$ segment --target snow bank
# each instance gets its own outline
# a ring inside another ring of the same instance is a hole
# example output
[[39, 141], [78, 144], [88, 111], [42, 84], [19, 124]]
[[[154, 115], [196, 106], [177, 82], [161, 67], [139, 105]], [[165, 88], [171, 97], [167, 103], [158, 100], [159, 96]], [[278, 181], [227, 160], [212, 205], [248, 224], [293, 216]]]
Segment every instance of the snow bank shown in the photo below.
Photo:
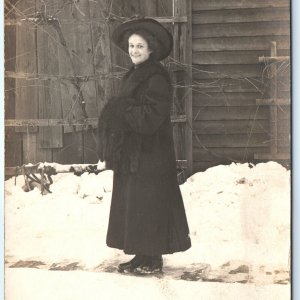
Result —
[[[247, 164], [232, 164], [228, 166], [221, 165], [193, 175], [181, 186], [191, 233], [192, 248], [185, 252], [166, 256], [166, 263], [180, 265], [206, 262], [212, 265], [219, 265], [229, 260], [238, 259], [259, 264], [288, 264], [290, 228], [290, 172], [274, 161], [251, 166]], [[23, 191], [24, 179], [19, 175], [14, 186], [14, 178], [5, 182], [5, 196], [6, 255], [7, 259], [39, 259], [46, 262], [69, 261], [79, 261], [82, 265], [96, 266], [106, 259], [124, 258], [124, 254], [120, 251], [106, 247], [105, 240], [109, 213], [113, 174], [108, 170], [97, 175], [86, 173], [79, 177], [69, 173], [53, 176], [54, 183], [50, 188], [53, 193], [42, 196], [37, 188], [27, 193]]]

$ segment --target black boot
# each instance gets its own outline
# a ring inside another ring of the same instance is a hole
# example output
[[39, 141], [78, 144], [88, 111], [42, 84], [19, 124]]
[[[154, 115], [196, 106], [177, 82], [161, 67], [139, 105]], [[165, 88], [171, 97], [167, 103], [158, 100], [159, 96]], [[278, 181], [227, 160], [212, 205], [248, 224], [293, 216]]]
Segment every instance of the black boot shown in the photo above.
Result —
[[136, 255], [133, 259], [128, 262], [119, 264], [118, 269], [119, 272], [124, 273], [131, 272], [141, 264], [142, 264], [144, 260], [144, 256], [142, 255]]
[[161, 273], [162, 271], [163, 264], [163, 260], [161, 255], [157, 256], [149, 256], [145, 257], [145, 258], [142, 264], [141, 264], [133, 270], [134, 273], [141, 274], [154, 274]]

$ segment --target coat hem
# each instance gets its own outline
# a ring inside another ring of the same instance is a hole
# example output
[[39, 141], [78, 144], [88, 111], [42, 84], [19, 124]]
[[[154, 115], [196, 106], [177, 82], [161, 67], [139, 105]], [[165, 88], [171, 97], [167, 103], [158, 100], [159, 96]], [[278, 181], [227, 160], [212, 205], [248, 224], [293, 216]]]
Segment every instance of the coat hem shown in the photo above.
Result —
[[138, 254], [143, 255], [162, 255], [173, 254], [179, 252], [184, 252], [191, 248], [191, 244], [188, 245], [179, 249], [169, 250], [165, 250], [154, 252], [148, 252], [137, 250], [128, 250], [123, 248], [125, 247], [109, 244], [107, 242], [107, 246], [111, 248], [120, 249], [118, 250], [123, 250], [124, 253], [128, 255], [134, 255]]

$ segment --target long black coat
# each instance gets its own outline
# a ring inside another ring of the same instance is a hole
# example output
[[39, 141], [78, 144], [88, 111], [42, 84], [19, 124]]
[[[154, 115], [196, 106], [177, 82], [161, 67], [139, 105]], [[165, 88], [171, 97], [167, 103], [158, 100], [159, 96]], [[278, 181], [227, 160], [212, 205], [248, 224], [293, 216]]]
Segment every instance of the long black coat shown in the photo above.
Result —
[[110, 100], [99, 119], [100, 156], [114, 171], [113, 191], [107, 236], [107, 246], [122, 249], [126, 254], [160, 255], [187, 250], [191, 245], [185, 211], [181, 194], [177, 181], [175, 157], [170, 116], [171, 99], [171, 87], [168, 74], [160, 63], [149, 60], [128, 71], [125, 76], [118, 96]]

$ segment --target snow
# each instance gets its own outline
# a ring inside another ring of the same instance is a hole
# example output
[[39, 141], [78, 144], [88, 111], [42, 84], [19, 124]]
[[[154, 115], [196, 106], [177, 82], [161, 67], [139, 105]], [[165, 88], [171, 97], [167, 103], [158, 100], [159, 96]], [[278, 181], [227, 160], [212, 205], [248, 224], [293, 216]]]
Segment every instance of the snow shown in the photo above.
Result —
[[[274, 161], [255, 165], [243, 164], [220, 165], [195, 174], [188, 179], [181, 187], [190, 229], [192, 248], [185, 252], [164, 256], [164, 265], [169, 266], [184, 266], [196, 263], [208, 263], [213, 266], [219, 266], [230, 260], [241, 260], [256, 265], [282, 265], [288, 268], [290, 245], [290, 171]], [[51, 264], [55, 262], [78, 262], [85, 270], [95, 268], [105, 261], [129, 260], [122, 251], [107, 247], [105, 242], [111, 198], [113, 172], [103, 171], [97, 175], [85, 173], [79, 176], [68, 173], [61, 173], [53, 176], [54, 183], [49, 188], [53, 192], [43, 196], [38, 188], [28, 192], [23, 191], [24, 178], [20, 176], [10, 179], [5, 182], [5, 251], [7, 261], [34, 260]], [[167, 281], [145, 280], [113, 274], [91, 273], [82, 271], [68, 272], [67, 278], [77, 291], [75, 297], [63, 293], [69, 293], [63, 290], [55, 298], [39, 294], [35, 297], [30, 297], [30, 279], [36, 278], [43, 285], [60, 284], [61, 272], [51, 272], [43, 270], [17, 269], [7, 269], [6, 280], [6, 289], [15, 294], [11, 299], [84, 299], [88, 289], [95, 289], [95, 295], [101, 294], [101, 286], [113, 291], [115, 297], [107, 295], [105, 299], [119, 299], [116, 295], [125, 293], [126, 281], [138, 288], [133, 290], [136, 295], [142, 293], [146, 283], [150, 294], [143, 299], [192, 299], [192, 297], [184, 298], [183, 293], [208, 293], [206, 299], [218, 299], [218, 290], [213, 283], [207, 283], [176, 281]], [[263, 296], [265, 292], [277, 294], [277, 289], [287, 296], [287, 287], [268, 287], [255, 291], [256, 287], [247, 287], [240, 285], [226, 284], [227, 289], [220, 288], [220, 295], [225, 291], [231, 296], [226, 299], [288, 299], [279, 297]], [[13, 287], [22, 280], [24, 288], [17, 290]], [[238, 290], [251, 293], [242, 297], [237, 296]], [[160, 284], [168, 284], [168, 297], [164, 293], [165, 288]], [[29, 296], [22, 298], [21, 292], [26, 293], [26, 288]], [[252, 297], [255, 292], [259, 293], [259, 297]], [[97, 299], [92, 295], [89, 299]]]
[[187, 281], [154, 279], [123, 276], [122, 275], [72, 271], [66, 272], [54, 272], [41, 270], [23, 269], [7, 269], [6, 278], [6, 290], [9, 291], [8, 296], [5, 300], [31, 300], [36, 299], [41, 300], [97, 300], [101, 299], [108, 300], [118, 300], [122, 299], [139, 300], [178, 300], [176, 299], [187, 300], [199, 299], [208, 300], [230, 300], [234, 299], [249, 300], [285, 300], [290, 299], [288, 286], [278, 285], [269, 285], [263, 286], [257, 285], [231, 284], [188, 282]]

